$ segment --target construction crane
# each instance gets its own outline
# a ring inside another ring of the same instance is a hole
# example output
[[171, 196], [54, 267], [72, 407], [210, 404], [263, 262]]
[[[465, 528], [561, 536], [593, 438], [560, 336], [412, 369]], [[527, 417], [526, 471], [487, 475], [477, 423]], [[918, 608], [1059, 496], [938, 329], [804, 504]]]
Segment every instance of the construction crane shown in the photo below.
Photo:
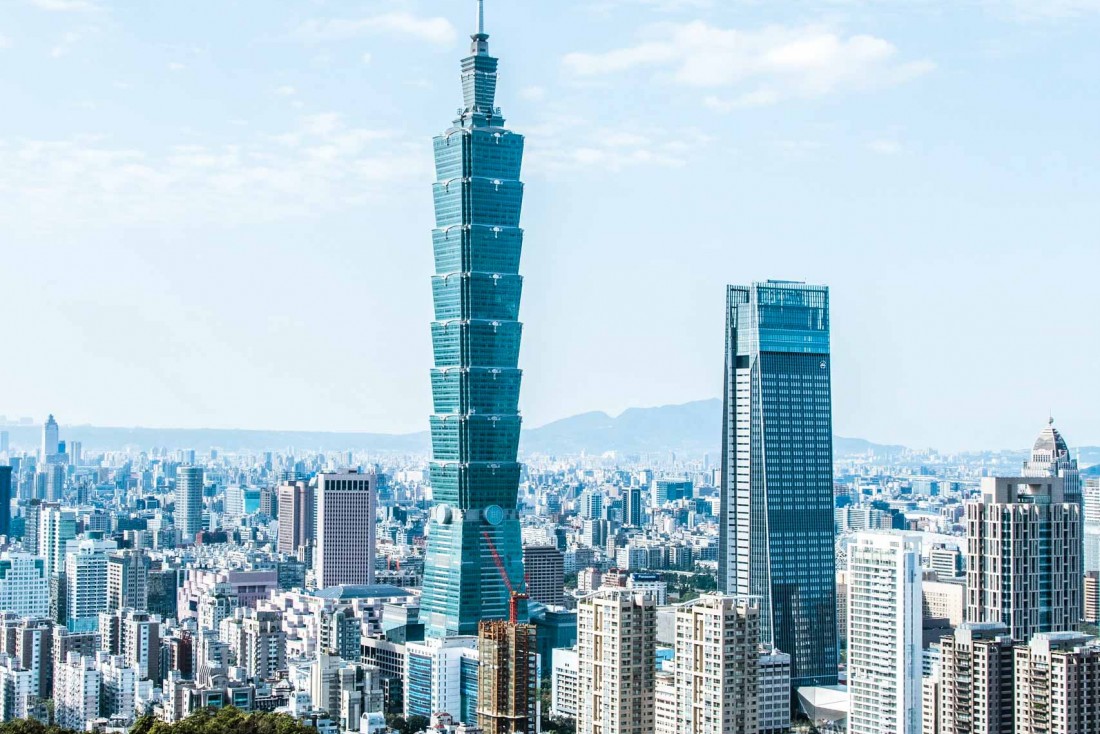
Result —
[[487, 544], [496, 565], [509, 594], [509, 620], [511, 624], [518, 624], [518, 610], [520, 601], [529, 599], [527, 593], [518, 593], [513, 588], [501, 558], [498, 553], [488, 531], [483, 531], [483, 536]]

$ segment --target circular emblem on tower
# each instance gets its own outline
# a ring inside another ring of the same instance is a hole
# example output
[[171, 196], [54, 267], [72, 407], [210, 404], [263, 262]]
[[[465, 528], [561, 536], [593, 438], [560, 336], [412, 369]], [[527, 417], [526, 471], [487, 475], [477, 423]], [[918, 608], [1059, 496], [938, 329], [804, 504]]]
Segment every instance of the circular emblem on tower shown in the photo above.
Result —
[[504, 520], [505, 514], [504, 510], [499, 505], [491, 505], [484, 510], [484, 518], [490, 525], [495, 526], [499, 525]]

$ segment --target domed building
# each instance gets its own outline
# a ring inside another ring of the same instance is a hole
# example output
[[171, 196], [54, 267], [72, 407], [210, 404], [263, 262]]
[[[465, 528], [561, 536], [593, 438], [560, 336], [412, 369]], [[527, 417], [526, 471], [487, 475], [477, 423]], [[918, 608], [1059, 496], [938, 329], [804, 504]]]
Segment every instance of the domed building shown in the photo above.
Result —
[[1066, 501], [1080, 504], [1082, 500], [1081, 481], [1076, 460], [1071, 457], [1068, 444], [1054, 425], [1054, 419], [1050, 418], [1047, 425], [1040, 433], [1033, 447], [1030, 461], [1025, 463], [1023, 476], [1034, 477], [1062, 477]]

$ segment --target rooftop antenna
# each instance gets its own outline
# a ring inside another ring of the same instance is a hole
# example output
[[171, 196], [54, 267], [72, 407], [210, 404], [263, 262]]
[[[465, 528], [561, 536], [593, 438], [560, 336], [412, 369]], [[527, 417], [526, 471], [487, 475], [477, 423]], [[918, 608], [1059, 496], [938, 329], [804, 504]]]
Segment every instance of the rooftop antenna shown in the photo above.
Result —
[[477, 0], [478, 12], [478, 23], [477, 27], [478, 31], [478, 35], [485, 35], [484, 8], [484, 0]]

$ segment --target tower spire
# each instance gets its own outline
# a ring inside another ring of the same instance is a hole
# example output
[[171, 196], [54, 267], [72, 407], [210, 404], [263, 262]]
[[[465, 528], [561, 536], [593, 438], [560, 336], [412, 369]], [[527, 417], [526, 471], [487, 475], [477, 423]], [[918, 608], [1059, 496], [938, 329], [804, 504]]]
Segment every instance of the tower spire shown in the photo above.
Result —
[[485, 35], [484, 0], [477, 0], [478, 15], [477, 20], [477, 31], [478, 35]]

